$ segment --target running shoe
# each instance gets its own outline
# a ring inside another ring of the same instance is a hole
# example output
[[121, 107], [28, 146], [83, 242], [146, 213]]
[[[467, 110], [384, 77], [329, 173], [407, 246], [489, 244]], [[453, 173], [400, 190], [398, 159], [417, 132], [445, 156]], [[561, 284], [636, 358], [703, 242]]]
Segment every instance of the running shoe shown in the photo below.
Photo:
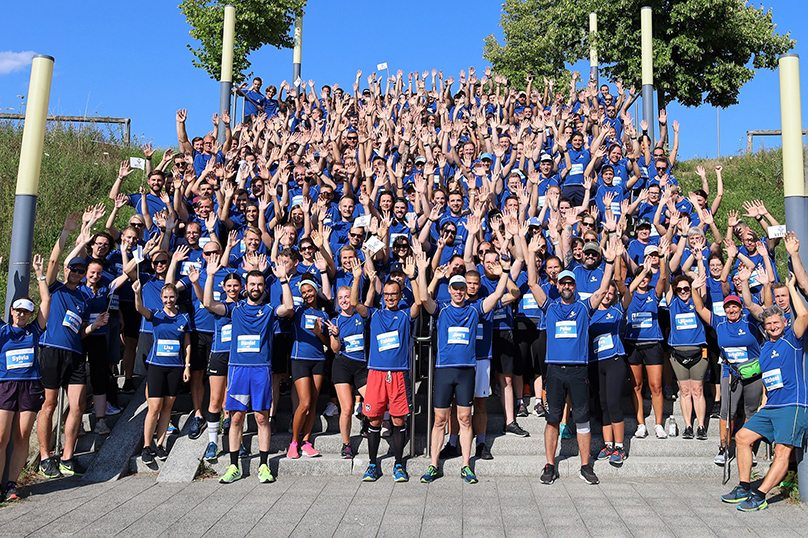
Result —
[[[270, 417], [270, 430], [272, 435], [276, 434], [277, 432], [277, 421], [276, 423], [275, 417]], [[229, 421], [228, 423], [228, 432], [229, 430]], [[230, 421], [228, 420], [230, 419], [225, 419], [226, 420]]]
[[363, 476], [362, 480], [366, 482], [374, 482], [379, 479], [382, 475], [381, 471], [376, 464], [370, 463], [364, 475]]
[[563, 439], [571, 439], [572, 437], [570, 429], [568, 425], [564, 423], [560, 423], [560, 438]]
[[683, 429], [682, 438], [685, 439], [692, 439], [694, 438], [694, 434], [692, 426], [686, 426], [684, 430]]
[[546, 411], [542, 400], [537, 400], [535, 404], [534, 405], [534, 414], [538, 417], [544, 417], [546, 413]]
[[747, 512], [763, 510], [769, 507], [764, 495], [752, 491], [748, 498], [742, 501], [737, 505], [737, 509], [741, 511]]
[[[230, 428], [231, 424], [231, 418], [229, 417], [225, 417], [222, 422], [222, 434], [226, 437], [229, 433]], [[274, 420], [274, 418], [270, 419], [271, 423], [271, 425]]]
[[85, 469], [72, 459], [67, 460], [61, 460], [59, 463], [59, 470], [63, 476], [83, 476]]
[[17, 487], [17, 483], [9, 481], [6, 485], [5, 492], [5, 500], [10, 501], [19, 500], [19, 493]]
[[520, 418], [529, 416], [528, 415], [528, 411], [526, 406], [522, 400], [517, 406], [516, 413], [516, 417], [520, 417]]
[[422, 483], [430, 483], [432, 482], [441, 476], [441, 474], [436, 466], [433, 465], [429, 465], [424, 474], [421, 476], [420, 481]]
[[214, 442], [209, 442], [204, 455], [204, 459], [209, 462], [213, 462], [217, 460], [218, 452], [218, 445]]
[[752, 466], [754, 467], [756, 466], [758, 462], [757, 461], [756, 455], [753, 451], [752, 458], [753, 459]]
[[624, 447], [615, 447], [609, 458], [609, 463], [613, 466], [617, 467], [621, 467], [627, 457]]
[[121, 409], [113, 405], [109, 402], [107, 400], [106, 404], [105, 413], [106, 416], [113, 416], [121, 413]]
[[275, 477], [272, 474], [267, 464], [261, 464], [258, 470], [258, 475], [259, 483], [270, 483], [275, 481]]
[[514, 435], [522, 437], [529, 437], [530, 433], [521, 428], [516, 421], [514, 421], [504, 427], [504, 433], [507, 435]]
[[344, 459], [353, 459], [354, 456], [351, 444], [350, 443], [346, 443], [342, 445], [341, 453], [341, 457]]
[[402, 464], [398, 463], [400, 464], [395, 464], [393, 473], [393, 477], [395, 482], [409, 482], [409, 476], [407, 472], [404, 468]]
[[598, 452], [597, 459], [600, 460], [605, 460], [610, 458], [615, 449], [613, 446], [606, 445], [608, 446], [603, 447], [599, 453]]
[[697, 428], [696, 437], [699, 440], [707, 440], [707, 435], [706, 428], [702, 426], [698, 426]]
[[461, 477], [466, 483], [471, 484], [475, 484], [479, 482], [475, 474], [469, 466], [463, 466], [460, 473]]
[[792, 470], [788, 470], [784, 478], [777, 487], [793, 489], [798, 487], [798, 480], [796, 471]]
[[[240, 479], [242, 477], [242, 473], [240, 469], [237, 465], [231, 464], [226, 468], [224, 475], [220, 478], [219, 482], [223, 484], [229, 484], [235, 481]], [[260, 476], [260, 469], [259, 471], [259, 478]]]
[[586, 465], [582, 466], [581, 465], [579, 477], [590, 485], [595, 485], [599, 484], [599, 480], [595, 474], [591, 465]]
[[336, 417], [339, 413], [339, 407], [332, 402], [329, 402], [326, 407], [322, 414], [323, 416], [328, 417]]
[[459, 451], [457, 446], [454, 446], [447, 442], [447, 443], [439, 453], [439, 459], [451, 459], [459, 456]]
[[655, 431], [656, 437], [659, 439], [665, 439], [668, 437], [667, 433], [664, 428], [664, 426], [660, 424], [656, 424], [654, 429]]
[[239, 458], [245, 458], [249, 456], [250, 454], [249, 450], [247, 448], [242, 441], [240, 445], [239, 452]]
[[724, 466], [726, 462], [727, 453], [726, 447], [720, 446], [718, 453], [714, 459], [714, 463], [719, 466]]
[[191, 426], [189, 430], [188, 437], [193, 440], [199, 438], [206, 426], [203, 417], [193, 417]]
[[637, 428], [635, 432], [634, 437], [639, 438], [643, 438], [647, 437], [648, 433], [647, 428], [644, 424], [638, 424]]
[[300, 451], [304, 455], [308, 457], [318, 457], [322, 454], [314, 448], [312, 444], [308, 440], [300, 447]]
[[554, 481], [559, 478], [559, 474], [554, 464], [546, 464], [540, 477], [540, 481], [544, 484], [548, 485], [553, 484]]
[[367, 417], [363, 417], [362, 421], [362, 425], [360, 431], [360, 436], [366, 439], [368, 435], [369, 421]]
[[381, 436], [384, 437], [388, 437], [392, 435], [391, 422], [388, 420], [384, 420], [382, 424], [381, 431]]
[[168, 456], [168, 452], [166, 450], [162, 445], [158, 445], [155, 449], [155, 454], [157, 458], [161, 461], [165, 461], [166, 460]]
[[169, 423], [167, 430], [166, 435], [174, 435], [178, 434], [179, 431], [173, 424]]
[[729, 493], [721, 496], [721, 500], [726, 503], [739, 503], [744, 501], [752, 495], [750, 490], [743, 487], [740, 484], [735, 486], [733, 490]]
[[357, 402], [354, 406], [354, 416], [358, 419], [360, 419], [363, 415], [362, 410], [362, 406], [361, 402]]
[[291, 442], [287, 451], [286, 457], [292, 459], [296, 459], [300, 457], [300, 456], [298, 448], [298, 444], [296, 441], [292, 441], [294, 442]]
[[715, 401], [712, 407], [710, 415], [710, 418], [717, 419], [721, 418], [720, 417], [720, 401]]
[[96, 422], [95, 427], [93, 431], [96, 435], [109, 435], [110, 431], [109, 427], [108, 427], [104, 418], [99, 418]]
[[478, 443], [476, 447], [476, 452], [475, 454], [477, 458], [484, 460], [493, 460], [494, 458], [491, 452], [489, 447], [484, 443]]
[[155, 457], [154, 453], [150, 447], [143, 447], [141, 453], [141, 459], [144, 464], [148, 465], [152, 465], [155, 461]]

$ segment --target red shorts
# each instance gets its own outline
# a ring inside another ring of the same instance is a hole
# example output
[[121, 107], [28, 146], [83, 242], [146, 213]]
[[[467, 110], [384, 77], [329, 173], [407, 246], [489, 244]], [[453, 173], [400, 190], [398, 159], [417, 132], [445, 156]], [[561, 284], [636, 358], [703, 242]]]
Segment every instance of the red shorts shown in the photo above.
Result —
[[368, 375], [364, 400], [364, 415], [368, 417], [381, 417], [387, 409], [391, 416], [400, 417], [408, 415], [411, 411], [411, 390], [410, 381], [408, 376], [409, 372], [401, 371], [390, 371], [368, 370]]

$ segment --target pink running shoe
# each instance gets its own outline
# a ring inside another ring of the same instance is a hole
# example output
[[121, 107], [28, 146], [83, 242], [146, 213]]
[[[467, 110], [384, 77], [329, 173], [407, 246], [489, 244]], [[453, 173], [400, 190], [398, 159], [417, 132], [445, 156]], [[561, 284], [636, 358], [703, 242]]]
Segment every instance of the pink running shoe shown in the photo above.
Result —
[[301, 452], [306, 456], [311, 457], [317, 457], [321, 455], [320, 452], [315, 449], [311, 443], [307, 441], [303, 444], [301, 448]]
[[286, 457], [292, 459], [298, 459], [300, 456], [298, 449], [298, 444], [296, 441], [292, 441], [294, 442], [291, 442], [287, 451]]

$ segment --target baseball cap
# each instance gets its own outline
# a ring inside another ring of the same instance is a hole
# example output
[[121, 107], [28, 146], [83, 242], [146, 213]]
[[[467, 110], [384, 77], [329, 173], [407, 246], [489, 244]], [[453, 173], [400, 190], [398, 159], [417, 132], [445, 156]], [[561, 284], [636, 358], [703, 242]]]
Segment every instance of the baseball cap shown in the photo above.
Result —
[[415, 158], [414, 162], [415, 164], [422, 163], [426, 163], [427, 161], [425, 157], [423, 156], [419, 156]]
[[658, 254], [659, 252], [658, 246], [654, 245], [649, 245], [645, 247], [643, 254], [644, 257], [648, 256], [652, 254]]
[[480, 160], [486, 160], [493, 161], [493, 157], [490, 153], [486, 152], [480, 156]]
[[726, 306], [728, 304], [733, 303], [737, 303], [740, 307], [744, 304], [738, 296], [733, 294], [734, 295], [728, 295], [728, 296], [724, 298], [723, 304]]
[[593, 241], [590, 241], [585, 244], [583, 248], [583, 252], [592, 251], [597, 252], [595, 253], [600, 253], [600, 248], [598, 244]]
[[530, 217], [527, 221], [528, 226], [530, 227], [534, 226], [539, 228], [542, 224], [541, 220], [537, 217]]
[[389, 269], [388, 274], [392, 274], [397, 272], [402, 273], [404, 273], [403, 264], [400, 262], [393, 262], [395, 263], [391, 263]]
[[637, 221], [636, 228], [638, 229], [644, 227], [651, 228], [651, 222], [647, 219], [640, 219]]
[[556, 279], [560, 282], [565, 279], [571, 279], [576, 282], [576, 278], [575, 275], [572, 271], [566, 270], [565, 270], [560, 273], [559, 272], [558, 279]]
[[73, 266], [78, 266], [78, 265], [86, 267], [88, 265], [87, 264], [84, 258], [80, 257], [76, 257], [72, 258], [68, 264], [67, 263], [68, 267]]
[[553, 162], [553, 156], [548, 153], [543, 153], [540, 158], [540, 162], [547, 161]]
[[28, 299], [21, 298], [13, 302], [11, 306], [12, 310], [27, 310], [30, 312], [34, 312], [35, 308], [33, 302]]
[[454, 287], [465, 287], [466, 285], [466, 280], [464, 276], [462, 275], [455, 275], [451, 277], [449, 282], [449, 286]]

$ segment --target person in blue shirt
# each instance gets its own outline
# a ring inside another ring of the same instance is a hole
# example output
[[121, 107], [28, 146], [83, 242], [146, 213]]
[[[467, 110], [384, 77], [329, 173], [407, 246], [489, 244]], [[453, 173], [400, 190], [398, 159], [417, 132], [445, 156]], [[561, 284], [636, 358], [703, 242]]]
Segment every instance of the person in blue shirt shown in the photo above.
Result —
[[43, 263], [41, 255], [35, 254], [32, 265], [37, 277], [40, 300], [39, 311], [34, 318], [36, 307], [29, 297], [20, 297], [12, 302], [7, 325], [0, 320], [0, 469], [6, 469], [7, 445], [13, 434], [13, 451], [8, 464], [8, 480], [4, 488], [5, 500], [16, 500], [19, 496], [17, 481], [28, 458], [29, 440], [35, 420], [44, 400], [45, 391], [42, 385], [38, 357], [40, 338], [46, 328], [49, 315], [51, 298], [43, 273]]
[[241, 478], [242, 473], [239, 467], [239, 451], [243, 435], [243, 424], [247, 410], [252, 408], [258, 428], [259, 458], [258, 478], [260, 483], [269, 483], [275, 480], [268, 466], [271, 435], [269, 415], [272, 404], [272, 374], [274, 322], [277, 316], [286, 316], [295, 309], [285, 265], [280, 263], [274, 268], [275, 276], [282, 290], [281, 304], [276, 307], [267, 303], [267, 288], [264, 273], [259, 270], [251, 270], [245, 277], [247, 298], [235, 303], [224, 303], [214, 299], [214, 276], [221, 266], [222, 261], [217, 254], [208, 259], [207, 271], [208, 277], [205, 284], [203, 304], [211, 313], [232, 319], [227, 392], [224, 408], [231, 413], [231, 425], [228, 437], [229, 445], [230, 463], [219, 483], [231, 483]]
[[[132, 287], [135, 294], [135, 304], [138, 311], [152, 325], [153, 343], [147, 358], [147, 393], [148, 409], [144, 424], [144, 443], [141, 455], [143, 462], [148, 465], [153, 464], [155, 456], [164, 462], [168, 455], [164, 445], [171, 416], [172, 408], [182, 382], [186, 383], [190, 381], [191, 321], [188, 315], [179, 311], [176, 304], [178, 293], [174, 284], [164, 284], [160, 294], [162, 310], [155, 310], [144, 307], [141, 291], [142, 285], [140, 281], [135, 281]], [[157, 430], [156, 448], [152, 448], [152, 440]]]
[[[724, 502], [736, 503], [740, 511], [753, 511], [767, 508], [766, 494], [786, 476], [792, 450], [803, 445], [805, 434], [808, 429], [808, 381], [806, 377], [804, 357], [804, 337], [808, 321], [808, 312], [796, 287], [796, 278], [791, 274], [787, 282], [795, 317], [790, 327], [787, 327], [782, 309], [775, 305], [765, 308], [760, 317], [766, 331], [767, 339], [761, 347], [759, 362], [766, 394], [766, 403], [736, 434], [739, 483], [730, 493], [721, 497]], [[774, 461], [757, 489], [751, 487], [751, 477], [753, 446], [760, 438], [775, 444]]]
[[560, 424], [566, 399], [570, 397], [581, 459], [580, 477], [590, 484], [600, 483], [590, 463], [591, 432], [590, 428], [588, 368], [589, 346], [589, 327], [591, 316], [598, 307], [606, 294], [613, 274], [618, 248], [614, 241], [610, 241], [604, 251], [605, 267], [600, 286], [588, 299], [578, 300], [576, 290], [576, 275], [570, 271], [563, 271], [558, 278], [560, 299], [550, 300], [539, 283], [535, 270], [534, 250], [528, 247], [527, 261], [529, 286], [536, 302], [545, 313], [547, 325], [547, 352], [546, 401], [547, 405], [545, 439], [546, 464], [540, 478], [543, 484], [552, 484], [559, 476], [555, 463]]
[[403, 464], [403, 451], [406, 438], [405, 418], [411, 411], [411, 389], [409, 381], [410, 364], [411, 328], [413, 320], [418, 316], [422, 303], [415, 276], [415, 262], [410, 257], [405, 265], [405, 273], [412, 283], [415, 301], [411, 307], [401, 309], [402, 289], [399, 281], [389, 280], [382, 287], [383, 309], [369, 308], [360, 302], [360, 287], [362, 268], [358, 261], [353, 261], [352, 270], [354, 275], [351, 291], [351, 305], [362, 318], [369, 320], [369, 340], [368, 375], [363, 412], [369, 421], [368, 434], [368, 450], [369, 464], [362, 481], [375, 481], [382, 476], [377, 460], [379, 446], [381, 438], [381, 427], [385, 410], [389, 410], [393, 427], [392, 437], [394, 458], [394, 481], [408, 481], [408, 476]]
[[265, 111], [267, 103], [261, 92], [261, 88], [263, 81], [261, 77], [254, 77], [251, 88], [247, 88], [246, 82], [234, 89], [234, 93], [241, 95], [245, 98], [244, 109], [244, 122], [249, 123], [253, 117]]
[[418, 259], [418, 286], [420, 290], [422, 303], [427, 312], [436, 317], [437, 335], [437, 351], [436, 370], [433, 386], [433, 397], [435, 417], [431, 435], [431, 464], [421, 478], [421, 482], [428, 483], [440, 476], [438, 465], [439, 456], [444, 439], [444, 432], [451, 415], [452, 401], [456, 400], [462, 458], [461, 477], [468, 483], [477, 483], [477, 478], [469, 466], [473, 437], [471, 419], [476, 377], [476, 343], [480, 317], [494, 309], [506, 291], [509, 275], [498, 262], [491, 264], [491, 273], [499, 278], [496, 288], [482, 300], [466, 302], [467, 285], [463, 275], [455, 275], [449, 281], [450, 302], [438, 304], [429, 293], [425, 275], [431, 262], [422, 254]]

